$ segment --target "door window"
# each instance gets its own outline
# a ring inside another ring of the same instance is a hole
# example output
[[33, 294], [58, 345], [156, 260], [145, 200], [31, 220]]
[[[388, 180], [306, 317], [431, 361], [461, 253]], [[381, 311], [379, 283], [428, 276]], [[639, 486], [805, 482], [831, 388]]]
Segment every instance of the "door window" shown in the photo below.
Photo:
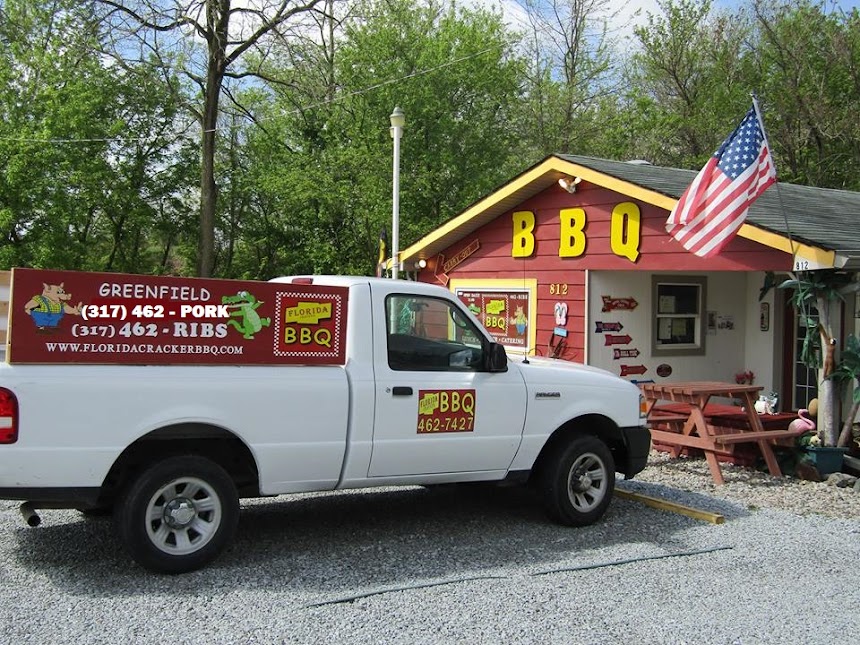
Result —
[[807, 408], [811, 400], [818, 397], [818, 369], [807, 367], [802, 358], [805, 343], [812, 343], [816, 350], [816, 359], [820, 362], [817, 336], [817, 308], [812, 307], [809, 312], [809, 317], [800, 312], [796, 317], [794, 352], [794, 372], [793, 409]]
[[479, 371], [483, 363], [482, 336], [472, 322], [452, 303], [443, 299], [400, 295], [391, 295], [386, 300], [387, 339], [388, 364], [392, 370], [415, 371]]

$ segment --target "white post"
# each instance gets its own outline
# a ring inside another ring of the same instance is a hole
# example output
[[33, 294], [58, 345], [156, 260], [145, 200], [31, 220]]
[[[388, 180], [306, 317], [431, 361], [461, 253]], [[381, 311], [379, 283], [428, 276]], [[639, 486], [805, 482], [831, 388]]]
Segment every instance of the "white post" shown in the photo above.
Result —
[[399, 267], [399, 223], [400, 175], [400, 142], [405, 121], [405, 116], [401, 108], [395, 107], [390, 117], [391, 127], [390, 132], [393, 139], [393, 210], [392, 233], [392, 278], [397, 280]]

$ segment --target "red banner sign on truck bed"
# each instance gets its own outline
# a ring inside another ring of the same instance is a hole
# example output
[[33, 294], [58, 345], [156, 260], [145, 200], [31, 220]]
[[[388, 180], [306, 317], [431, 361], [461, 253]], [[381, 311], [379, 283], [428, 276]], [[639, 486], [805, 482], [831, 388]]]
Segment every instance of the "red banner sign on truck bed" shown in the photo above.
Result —
[[348, 289], [313, 285], [27, 269], [15, 268], [12, 275], [8, 361], [14, 363], [169, 364], [259, 365], [264, 364], [344, 364]]

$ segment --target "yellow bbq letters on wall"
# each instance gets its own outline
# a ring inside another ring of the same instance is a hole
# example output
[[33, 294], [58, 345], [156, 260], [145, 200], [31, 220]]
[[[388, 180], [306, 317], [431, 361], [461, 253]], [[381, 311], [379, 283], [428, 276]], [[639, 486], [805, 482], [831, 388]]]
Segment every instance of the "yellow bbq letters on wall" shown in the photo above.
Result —
[[610, 242], [613, 253], [618, 256], [627, 258], [632, 262], [636, 261], [640, 255], [639, 248], [641, 237], [641, 213], [639, 207], [634, 202], [623, 202], [616, 205], [613, 209], [611, 219]]
[[[612, 209], [610, 229], [610, 245], [613, 254], [635, 262], [640, 255], [639, 248], [641, 240], [641, 211], [634, 202], [621, 202]], [[560, 209], [560, 236], [558, 256], [563, 258], [578, 257], [585, 253], [587, 241], [585, 230], [587, 219], [586, 211], [581, 208]], [[535, 214], [530, 211], [517, 211], [512, 214], [513, 226], [512, 248], [511, 253], [512, 257], [531, 257], [535, 252]]]
[[519, 211], [512, 213], [514, 233], [512, 249], [512, 257], [529, 257], [534, 253], [535, 241], [534, 235], [535, 219], [534, 213], [530, 211]]
[[559, 257], [578, 257], [584, 254], [586, 246], [586, 238], [584, 233], [584, 229], [587, 221], [585, 210], [581, 208], [569, 208], [560, 210], [560, 234], [559, 249], [558, 253]]

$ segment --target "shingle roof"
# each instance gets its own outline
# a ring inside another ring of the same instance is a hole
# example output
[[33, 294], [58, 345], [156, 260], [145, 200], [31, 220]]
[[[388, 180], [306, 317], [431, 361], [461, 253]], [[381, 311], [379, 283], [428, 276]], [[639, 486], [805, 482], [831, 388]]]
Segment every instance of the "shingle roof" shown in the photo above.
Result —
[[[497, 217], [565, 177], [576, 174], [595, 184], [629, 195], [648, 203], [670, 210], [693, 180], [698, 171], [656, 166], [643, 162], [617, 161], [578, 155], [554, 154], [525, 170], [442, 225], [399, 253], [402, 262], [417, 258], [428, 258], [438, 253]], [[764, 193], [751, 207], [745, 225], [738, 234], [788, 252], [792, 247], [788, 238], [797, 244], [798, 257], [821, 260], [818, 267], [833, 266], [860, 271], [860, 192], [818, 188], [778, 182]]]
[[[793, 239], [834, 251], [860, 264], [860, 192], [819, 188], [779, 182], [764, 193], [750, 208], [747, 219], [748, 223], [781, 235], [786, 235], [786, 224]], [[656, 166], [645, 163], [615, 161], [583, 156], [558, 154], [557, 157], [677, 199], [692, 181], [698, 171]]]

